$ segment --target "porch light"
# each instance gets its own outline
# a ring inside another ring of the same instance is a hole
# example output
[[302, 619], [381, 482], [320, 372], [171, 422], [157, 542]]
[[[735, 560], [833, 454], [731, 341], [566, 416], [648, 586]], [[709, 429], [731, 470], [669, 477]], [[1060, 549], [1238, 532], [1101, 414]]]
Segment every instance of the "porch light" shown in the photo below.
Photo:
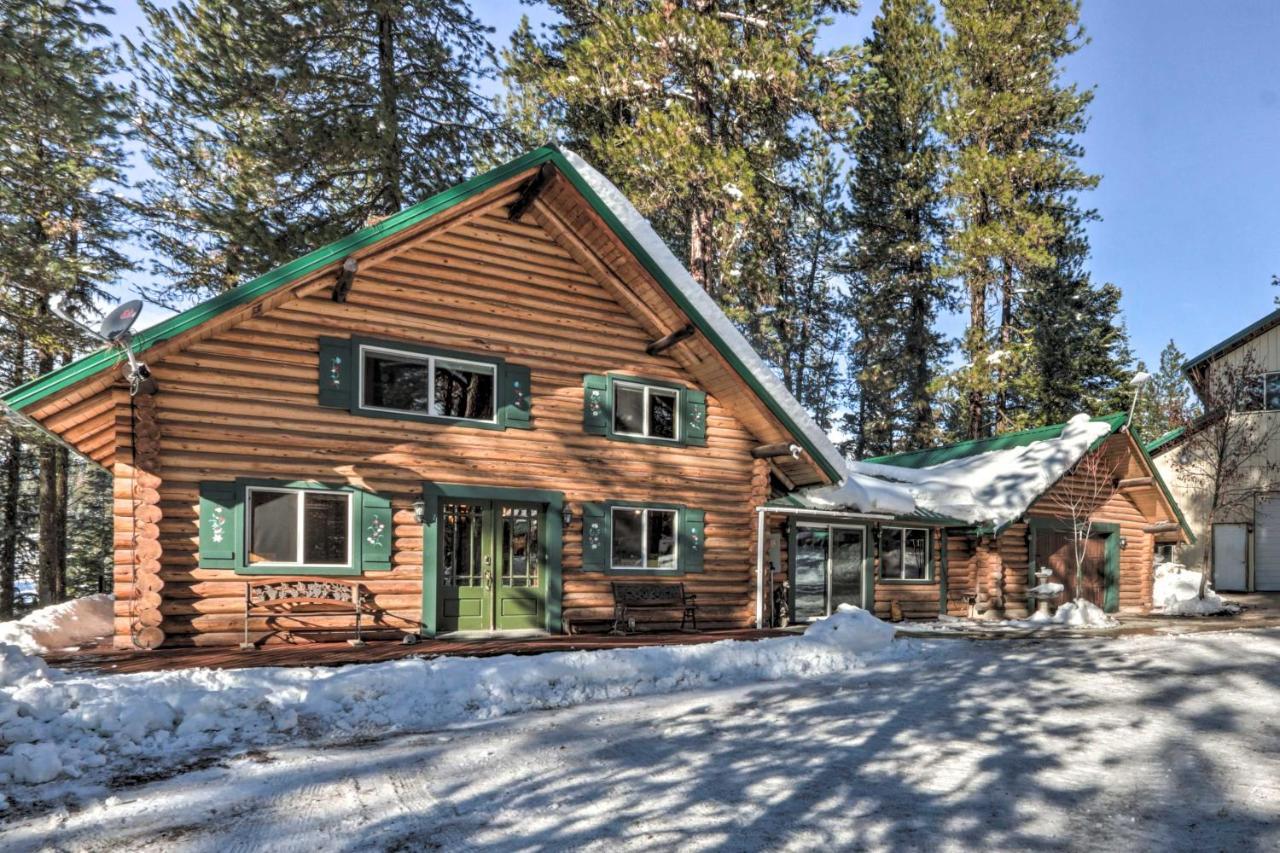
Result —
[[566, 528], [570, 527], [573, 519], [573, 510], [571, 504], [566, 502], [562, 508], [562, 518], [563, 526]]
[[422, 524], [425, 519], [425, 502], [421, 500], [417, 500], [412, 505], [415, 523]]
[[1127, 537], [1121, 536], [1119, 539], [1119, 546], [1121, 550], [1126, 549], [1128, 544]]

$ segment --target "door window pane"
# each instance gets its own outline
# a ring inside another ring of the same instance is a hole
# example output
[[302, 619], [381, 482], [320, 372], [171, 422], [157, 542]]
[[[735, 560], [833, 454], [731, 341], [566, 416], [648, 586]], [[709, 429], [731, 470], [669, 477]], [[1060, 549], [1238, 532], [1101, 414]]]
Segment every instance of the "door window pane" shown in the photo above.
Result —
[[295, 492], [249, 490], [248, 496], [249, 528], [249, 563], [292, 563], [298, 560], [297, 519], [299, 493]]
[[349, 514], [349, 495], [321, 493], [304, 493], [303, 544], [303, 563], [313, 565], [346, 565], [348, 561]]
[[612, 511], [612, 566], [619, 568], [640, 568], [644, 566], [643, 557], [643, 538], [644, 510], [618, 507]]
[[649, 389], [649, 436], [672, 439], [676, 438], [676, 405], [678, 397], [677, 393], [656, 389]]
[[864, 552], [862, 530], [833, 528], [831, 536], [831, 558], [832, 570], [830, 607], [833, 611], [839, 604], [850, 604], [863, 607], [862, 584], [862, 568]]
[[509, 587], [536, 587], [538, 583], [538, 512], [532, 508], [504, 507], [502, 511], [502, 543], [503, 553], [502, 584]]
[[649, 510], [647, 528], [647, 566], [654, 569], [671, 570], [676, 569], [676, 515], [675, 511]]
[[369, 407], [425, 413], [429, 412], [429, 363], [427, 359], [370, 351], [364, 351], [364, 372], [362, 386], [362, 404]]
[[480, 420], [493, 420], [494, 414], [495, 370], [491, 367], [437, 359], [435, 363], [435, 415]]
[[827, 581], [826, 574], [829, 532], [827, 528], [798, 527], [796, 534], [796, 553], [794, 557], [794, 589], [795, 617], [800, 620], [819, 618], [827, 615], [826, 598]]
[[442, 581], [445, 586], [470, 587], [480, 586], [482, 582], [481, 560], [482, 556], [483, 505], [445, 503], [443, 507], [443, 523], [441, 535], [441, 567]]
[[614, 387], [614, 432], [637, 435], [645, 434], [644, 401], [644, 389], [619, 384]]

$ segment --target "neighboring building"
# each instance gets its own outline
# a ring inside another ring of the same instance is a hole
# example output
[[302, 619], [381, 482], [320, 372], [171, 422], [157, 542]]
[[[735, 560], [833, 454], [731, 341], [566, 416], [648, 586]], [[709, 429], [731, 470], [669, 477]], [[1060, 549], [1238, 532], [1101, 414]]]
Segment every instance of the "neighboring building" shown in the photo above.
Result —
[[1256, 453], [1246, 461], [1238, 478], [1228, 486], [1233, 495], [1229, 509], [1218, 513], [1209, 531], [1209, 498], [1206, 489], [1186, 474], [1187, 445], [1221, 412], [1212, 412], [1188, 427], [1174, 430], [1150, 443], [1147, 447], [1198, 535], [1196, 540], [1178, 547], [1170, 556], [1192, 567], [1210, 566], [1215, 588], [1221, 591], [1280, 591], [1280, 476], [1280, 432], [1270, 420], [1280, 416], [1280, 309], [1185, 362], [1184, 371], [1197, 394], [1202, 398], [1211, 394], [1216, 370], [1250, 364], [1258, 371], [1256, 393], [1246, 395], [1245, 410], [1231, 413], [1230, 417], [1254, 419], [1259, 437]]
[[[159, 392], [130, 398], [115, 349], [101, 350], [7, 393], [3, 403], [114, 473], [116, 642], [121, 646], [233, 644], [242, 640], [249, 582], [299, 580], [294, 592], [320, 598], [349, 595], [355, 581], [368, 596], [367, 635], [389, 637], [466, 630], [562, 630], [608, 627], [613, 615], [612, 580], [681, 580], [694, 595], [701, 627], [752, 627], [766, 610], [754, 567], [757, 508], [779, 491], [838, 482], [847, 475], [837, 450], [614, 186], [570, 152], [544, 147], [137, 334], [134, 348], [151, 367]], [[247, 626], [254, 642], [350, 637], [355, 613], [287, 612], [274, 615], [254, 609]], [[903, 491], [874, 485], [855, 508], [869, 513], [910, 512], [913, 502]], [[680, 624], [678, 611], [648, 614], [659, 625]]]
[[[1141, 612], [1151, 608], [1155, 553], [1163, 544], [1189, 541], [1192, 537], [1175, 501], [1144, 450], [1125, 426], [1128, 417], [1122, 413], [1092, 420], [1080, 414], [1072, 422], [849, 464], [852, 471], [910, 491], [918, 507], [911, 517], [875, 520], [865, 527], [839, 513], [847, 504], [845, 491], [830, 486], [807, 489], [771, 501], [769, 512], [786, 515], [785, 535], [777, 535], [779, 555], [773, 561], [792, 582], [791, 611], [799, 620], [821, 615], [843, 600], [859, 604], [887, 617], [897, 608], [907, 617], [977, 614], [1018, 617], [1027, 615], [1036, 568], [1047, 567], [1066, 588], [1065, 600], [1075, 597], [1076, 576], [1073, 546], [1073, 517], [1093, 521], [1085, 552], [1083, 597], [1109, 611]], [[1099, 465], [1087, 473], [1079, 462], [1096, 449]], [[1074, 515], [1066, 504], [1077, 499]]]

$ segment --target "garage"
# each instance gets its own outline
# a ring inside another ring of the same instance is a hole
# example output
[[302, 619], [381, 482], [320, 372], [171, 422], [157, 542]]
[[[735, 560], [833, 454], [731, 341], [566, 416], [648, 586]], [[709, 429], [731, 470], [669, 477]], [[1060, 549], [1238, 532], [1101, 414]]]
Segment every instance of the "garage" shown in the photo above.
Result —
[[1258, 496], [1255, 511], [1255, 544], [1254, 587], [1255, 591], [1280, 591], [1280, 494], [1272, 494]]
[[1248, 539], [1247, 524], [1224, 523], [1213, 525], [1213, 585], [1218, 591], [1229, 592], [1247, 592]]

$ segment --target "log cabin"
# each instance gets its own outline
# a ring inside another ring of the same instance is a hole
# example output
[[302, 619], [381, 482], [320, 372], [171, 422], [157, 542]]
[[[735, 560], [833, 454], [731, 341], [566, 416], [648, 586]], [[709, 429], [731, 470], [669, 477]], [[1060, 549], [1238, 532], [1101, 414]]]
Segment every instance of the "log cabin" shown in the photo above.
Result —
[[[155, 387], [131, 388], [120, 348], [104, 348], [2, 395], [5, 407], [113, 474], [115, 643], [124, 648], [316, 641], [362, 636], [396, 638], [456, 632], [563, 631], [608, 627], [614, 615], [614, 581], [679, 582], [694, 597], [700, 627], [749, 628], [763, 621], [765, 592], [754, 567], [756, 514], [775, 491], [848, 482], [854, 511], [885, 513], [912, 509], [904, 491], [848, 475], [837, 450], [615, 186], [570, 151], [545, 146], [134, 335], [131, 351], [147, 364]], [[679, 611], [644, 610], [641, 617], [658, 627], [679, 625]]]
[[[768, 546], [776, 582], [789, 581], [788, 612], [799, 621], [820, 617], [842, 602], [860, 605], [885, 618], [935, 618], [940, 614], [959, 617], [1018, 618], [1029, 616], [1036, 569], [1048, 568], [1050, 582], [1063, 584], [1063, 601], [1081, 597], [1110, 612], [1145, 612], [1151, 608], [1157, 543], [1194, 541], [1180, 509], [1143, 446], [1128, 427], [1125, 412], [1095, 419], [1080, 414], [1067, 423], [850, 463], [851, 473], [882, 480], [912, 493], [915, 511], [890, 518], [869, 516], [845, 498], [845, 487], [816, 486], [774, 497], [761, 512], [770, 517]], [[1077, 590], [1074, 541], [1078, 533], [1083, 541], [1083, 589]]]

